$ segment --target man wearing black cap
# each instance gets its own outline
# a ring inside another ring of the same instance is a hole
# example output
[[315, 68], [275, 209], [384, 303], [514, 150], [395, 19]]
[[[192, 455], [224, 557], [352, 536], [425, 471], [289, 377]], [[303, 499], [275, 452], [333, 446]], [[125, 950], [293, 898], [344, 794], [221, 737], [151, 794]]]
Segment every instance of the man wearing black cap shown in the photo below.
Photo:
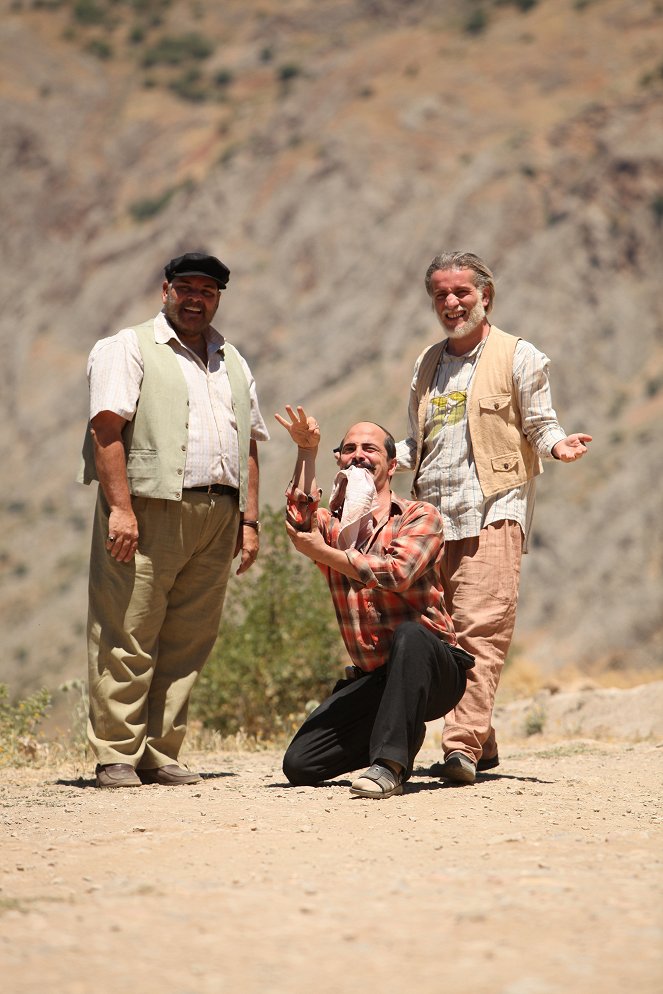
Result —
[[163, 309], [155, 318], [96, 343], [89, 357], [90, 423], [83, 450], [82, 482], [99, 481], [90, 563], [88, 634], [90, 712], [88, 734], [97, 762], [97, 785], [103, 787], [197, 783], [199, 776], [179, 766], [176, 761], [185, 734], [189, 695], [216, 639], [232, 558], [241, 553], [237, 574], [249, 569], [258, 554], [258, 442], [269, 437], [259, 410], [253, 378], [243, 357], [211, 324], [230, 275], [227, 267], [214, 256], [189, 252], [168, 262], [162, 289]]

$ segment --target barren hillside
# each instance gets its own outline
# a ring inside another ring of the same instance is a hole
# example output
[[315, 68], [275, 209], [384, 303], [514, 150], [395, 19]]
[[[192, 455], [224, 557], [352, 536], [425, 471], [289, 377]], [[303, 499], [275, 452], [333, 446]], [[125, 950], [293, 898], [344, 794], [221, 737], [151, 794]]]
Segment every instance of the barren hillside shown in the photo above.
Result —
[[[6, 484], [0, 505], [1, 617], [4, 634], [0, 676], [14, 691], [83, 673], [87, 542], [93, 495], [73, 483], [86, 414], [85, 359], [94, 340], [156, 311], [163, 263], [182, 250], [206, 248], [226, 260], [233, 274], [219, 313], [222, 330], [248, 356], [267, 418], [289, 401], [314, 408], [331, 448], [348, 421], [370, 416], [403, 434], [407, 392], [414, 356], [437, 335], [421, 280], [431, 256], [444, 247], [472, 249], [489, 259], [499, 277], [495, 323], [532, 340], [552, 358], [555, 403], [566, 430], [588, 429], [595, 437], [590, 456], [576, 467], [551, 465], [540, 484], [534, 546], [526, 565], [516, 641], [543, 668], [660, 666], [662, 549], [659, 492], [663, 406], [660, 253], [663, 222], [661, 101], [660, 4], [652, 0], [541, 0], [537, 3], [412, 0], [164, 2], [2, 2], [0, 90], [4, 284], [1, 455]], [[278, 507], [292, 458], [274, 423], [273, 441], [262, 448], [263, 502]]]

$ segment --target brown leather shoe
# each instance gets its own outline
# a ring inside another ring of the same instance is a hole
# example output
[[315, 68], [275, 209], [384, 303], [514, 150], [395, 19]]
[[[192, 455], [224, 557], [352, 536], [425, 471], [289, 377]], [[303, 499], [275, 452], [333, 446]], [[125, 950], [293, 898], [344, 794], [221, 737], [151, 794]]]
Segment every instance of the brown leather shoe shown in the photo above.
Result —
[[180, 784], [195, 784], [201, 782], [201, 777], [197, 774], [182, 768], [175, 764], [171, 764], [155, 769], [139, 769], [138, 774], [143, 784], [177, 785]]
[[112, 764], [98, 764], [95, 771], [97, 787], [104, 788], [127, 787], [132, 787], [141, 786], [141, 781], [138, 777], [134, 769], [130, 764], [120, 763]]
[[444, 763], [440, 764], [435, 764], [431, 767], [430, 771], [433, 776], [438, 776], [447, 781], [457, 784], [474, 784], [476, 779], [476, 763], [463, 753], [459, 751], [452, 751], [446, 757]]

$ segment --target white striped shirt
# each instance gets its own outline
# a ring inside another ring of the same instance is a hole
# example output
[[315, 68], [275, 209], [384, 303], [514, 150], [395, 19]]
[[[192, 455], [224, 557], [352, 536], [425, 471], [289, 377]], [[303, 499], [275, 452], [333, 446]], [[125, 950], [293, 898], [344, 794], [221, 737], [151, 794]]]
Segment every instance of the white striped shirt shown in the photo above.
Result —
[[[187, 385], [189, 402], [188, 443], [183, 484], [184, 488], [219, 483], [239, 488], [239, 459], [237, 429], [223, 354], [224, 337], [213, 328], [209, 329], [207, 366], [182, 343], [162, 312], [157, 315], [154, 326], [156, 341], [169, 344], [175, 355]], [[90, 420], [101, 411], [112, 411], [128, 421], [134, 417], [139, 397], [143, 374], [143, 360], [134, 328], [125, 328], [115, 335], [97, 342], [90, 353], [87, 370], [90, 393]], [[258, 406], [254, 380], [245, 359], [239, 356], [249, 387], [251, 407], [251, 438], [257, 441], [267, 441], [269, 436]]]
[[[454, 540], [477, 536], [483, 527], [501, 520], [515, 520], [522, 528], [526, 552], [535, 501], [535, 480], [484, 499], [474, 461], [467, 417], [467, 398], [478, 361], [486, 339], [463, 356], [453, 356], [444, 348], [430, 396], [425, 422], [423, 455], [416, 483], [417, 498], [430, 502], [440, 510], [443, 519], [445, 540]], [[514, 353], [513, 376], [517, 390], [523, 431], [533, 449], [544, 459], [550, 459], [553, 446], [565, 436], [552, 405], [548, 373], [549, 359], [528, 342], [519, 339]], [[409, 437], [397, 444], [398, 469], [413, 469], [416, 454], [416, 434], [418, 430], [418, 411], [415, 396], [411, 393], [409, 416]], [[415, 367], [413, 389], [419, 372]]]

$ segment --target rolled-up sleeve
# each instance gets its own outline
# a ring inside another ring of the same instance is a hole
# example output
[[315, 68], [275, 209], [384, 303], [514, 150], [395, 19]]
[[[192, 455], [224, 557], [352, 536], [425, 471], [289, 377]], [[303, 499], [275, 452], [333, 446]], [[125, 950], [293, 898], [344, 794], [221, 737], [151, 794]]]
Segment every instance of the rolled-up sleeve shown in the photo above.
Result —
[[143, 375], [142, 357], [136, 336], [132, 329], [124, 329], [114, 336], [98, 341], [91, 351], [88, 361], [87, 369], [90, 397], [90, 421], [102, 411], [111, 411], [128, 421], [132, 419], [136, 411]]
[[246, 377], [249, 389], [251, 422], [251, 438], [256, 441], [267, 441], [271, 438], [259, 408], [255, 381], [247, 362], [242, 356], [238, 354], [240, 362]]

